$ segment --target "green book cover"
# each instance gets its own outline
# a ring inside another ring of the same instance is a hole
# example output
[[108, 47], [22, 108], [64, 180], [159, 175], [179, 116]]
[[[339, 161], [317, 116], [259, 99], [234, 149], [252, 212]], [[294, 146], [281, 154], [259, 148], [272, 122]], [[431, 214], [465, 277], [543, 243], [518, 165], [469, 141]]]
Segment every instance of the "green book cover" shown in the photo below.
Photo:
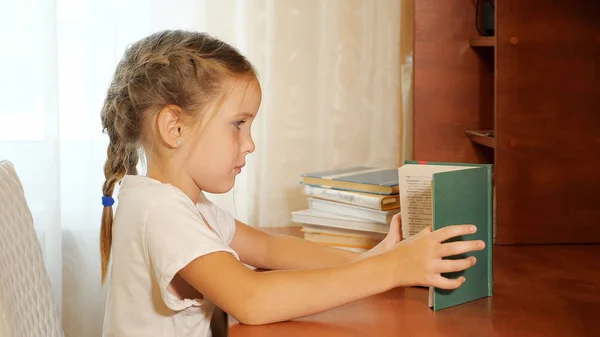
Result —
[[425, 162], [409, 161], [399, 168], [401, 203], [403, 226], [406, 224], [408, 228], [403, 230], [404, 238], [413, 235], [428, 225], [432, 225], [434, 230], [455, 224], [475, 224], [479, 230], [475, 234], [451, 239], [451, 241], [481, 239], [487, 244], [485, 250], [449, 257], [455, 259], [474, 255], [477, 259], [476, 265], [462, 272], [443, 274], [447, 278], [456, 278], [465, 275], [466, 281], [459, 289], [449, 290], [430, 288], [429, 305], [436, 311], [486, 297], [492, 296], [493, 281], [492, 276], [492, 165], [479, 164]]

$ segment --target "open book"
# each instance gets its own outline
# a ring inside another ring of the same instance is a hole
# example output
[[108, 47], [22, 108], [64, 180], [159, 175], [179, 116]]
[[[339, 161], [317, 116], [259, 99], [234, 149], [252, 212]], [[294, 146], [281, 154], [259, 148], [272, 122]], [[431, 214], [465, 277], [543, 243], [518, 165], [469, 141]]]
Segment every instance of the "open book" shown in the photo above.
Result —
[[493, 295], [492, 293], [492, 166], [485, 164], [470, 164], [408, 161], [398, 169], [402, 225], [402, 233], [404, 238], [417, 234], [427, 226], [433, 226], [434, 230], [454, 224], [475, 224], [478, 229], [475, 234], [451, 239], [450, 241], [482, 239], [486, 244], [485, 250], [454, 256], [447, 258], [464, 258], [468, 256], [475, 256], [477, 260], [476, 265], [462, 272], [443, 274], [447, 278], [456, 278], [465, 275], [466, 281], [459, 289], [449, 290], [429, 288], [429, 305], [435, 311]]

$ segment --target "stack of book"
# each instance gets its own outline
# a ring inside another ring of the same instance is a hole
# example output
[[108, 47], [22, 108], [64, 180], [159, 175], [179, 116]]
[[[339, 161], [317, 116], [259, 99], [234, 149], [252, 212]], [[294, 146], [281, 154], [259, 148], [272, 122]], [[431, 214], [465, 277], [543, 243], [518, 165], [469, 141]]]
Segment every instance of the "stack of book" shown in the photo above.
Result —
[[301, 180], [308, 203], [308, 209], [292, 212], [291, 221], [301, 224], [305, 239], [326, 245], [361, 252], [368, 250], [377, 245], [387, 234], [392, 217], [400, 211], [400, 202], [398, 186], [398, 168], [388, 169], [368, 167], [351, 167], [338, 170], [302, 174]]

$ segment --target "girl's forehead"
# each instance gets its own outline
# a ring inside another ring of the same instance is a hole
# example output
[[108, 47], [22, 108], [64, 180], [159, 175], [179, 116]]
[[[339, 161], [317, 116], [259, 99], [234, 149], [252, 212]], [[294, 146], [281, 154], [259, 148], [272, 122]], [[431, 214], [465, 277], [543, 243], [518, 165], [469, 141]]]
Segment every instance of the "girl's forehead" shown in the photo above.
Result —
[[238, 108], [232, 110], [243, 110], [243, 111], [255, 113], [260, 104], [262, 92], [258, 80], [254, 77], [252, 78], [244, 78], [231, 81], [228, 85], [230, 85], [224, 100], [224, 107], [227, 106], [229, 111], [233, 108]]
[[260, 85], [256, 77], [252, 75], [252, 76], [246, 75], [248, 76], [237, 76], [233, 78], [226, 82], [226, 86], [228, 86], [231, 93], [237, 95], [241, 97], [247, 96], [249, 94], [259, 94], [261, 90]]

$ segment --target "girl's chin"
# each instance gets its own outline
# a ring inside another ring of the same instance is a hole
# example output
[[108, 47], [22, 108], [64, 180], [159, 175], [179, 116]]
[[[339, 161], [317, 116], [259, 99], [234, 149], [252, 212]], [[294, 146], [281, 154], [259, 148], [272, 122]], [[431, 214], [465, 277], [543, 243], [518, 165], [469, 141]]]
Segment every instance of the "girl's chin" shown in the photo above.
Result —
[[235, 177], [230, 181], [224, 182], [220, 184], [216, 184], [208, 188], [203, 189], [205, 192], [213, 194], [223, 194], [228, 192], [233, 188], [235, 181]]

